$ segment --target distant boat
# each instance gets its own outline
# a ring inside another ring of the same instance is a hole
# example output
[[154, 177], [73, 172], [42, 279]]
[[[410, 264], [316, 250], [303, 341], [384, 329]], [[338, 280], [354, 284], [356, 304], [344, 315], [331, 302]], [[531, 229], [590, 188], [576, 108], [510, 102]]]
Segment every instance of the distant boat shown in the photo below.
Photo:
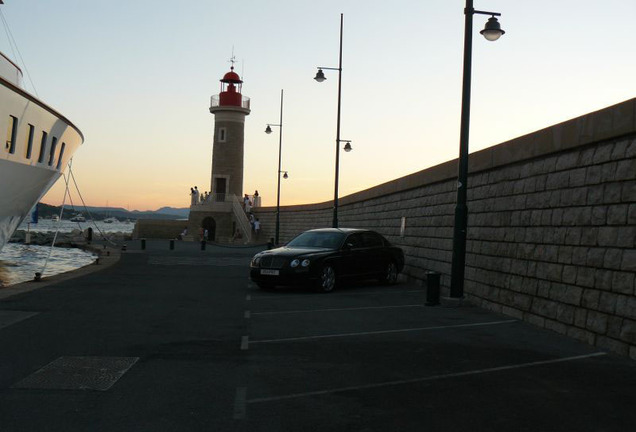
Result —
[[56, 222], [59, 221], [59, 216], [57, 215], [53, 215], [51, 218], [51, 220]]
[[75, 222], [86, 222], [86, 220], [84, 216], [80, 213], [78, 213], [70, 219], [70, 221]]
[[117, 218], [113, 217], [109, 217], [105, 219], [104, 218], [103, 223], [116, 223], [120, 221]]
[[23, 220], [29, 215], [30, 210], [53, 185], [61, 175], [69, 160], [84, 140], [82, 133], [74, 124], [61, 114], [25, 90], [22, 84], [22, 70], [0, 51], [0, 134], [4, 134], [6, 141], [0, 150], [0, 218], [0, 250]]

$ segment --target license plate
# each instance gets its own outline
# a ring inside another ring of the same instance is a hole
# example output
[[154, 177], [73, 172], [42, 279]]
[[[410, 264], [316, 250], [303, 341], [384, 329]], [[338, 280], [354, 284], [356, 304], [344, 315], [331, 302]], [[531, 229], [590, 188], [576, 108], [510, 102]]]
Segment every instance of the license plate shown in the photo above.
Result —
[[271, 275], [278, 276], [279, 274], [279, 270], [261, 269], [261, 275]]

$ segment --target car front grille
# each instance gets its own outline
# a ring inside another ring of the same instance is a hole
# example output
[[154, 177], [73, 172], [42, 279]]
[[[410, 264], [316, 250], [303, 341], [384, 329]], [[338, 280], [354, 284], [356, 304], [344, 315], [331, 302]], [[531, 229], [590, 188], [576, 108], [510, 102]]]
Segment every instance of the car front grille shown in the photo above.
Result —
[[272, 257], [266, 256], [261, 259], [260, 266], [262, 268], [276, 269], [280, 269], [284, 266], [287, 261], [285, 258], [279, 257]]

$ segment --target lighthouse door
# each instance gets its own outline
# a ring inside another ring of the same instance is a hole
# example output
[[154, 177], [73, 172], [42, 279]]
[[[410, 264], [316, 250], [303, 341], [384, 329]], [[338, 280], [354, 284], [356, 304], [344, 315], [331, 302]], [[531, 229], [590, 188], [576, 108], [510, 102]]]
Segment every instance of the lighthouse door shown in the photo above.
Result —
[[224, 202], [225, 200], [226, 186], [226, 178], [221, 177], [217, 177], [215, 180], [215, 191], [214, 189], [215, 197], [217, 202]]

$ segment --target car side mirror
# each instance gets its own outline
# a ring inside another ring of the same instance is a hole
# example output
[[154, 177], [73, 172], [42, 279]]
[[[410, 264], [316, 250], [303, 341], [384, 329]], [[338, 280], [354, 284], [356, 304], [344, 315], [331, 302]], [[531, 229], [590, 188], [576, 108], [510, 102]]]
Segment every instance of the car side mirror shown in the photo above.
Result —
[[343, 245], [343, 250], [347, 250], [348, 251], [352, 249], [353, 248], [353, 244], [351, 243], [345, 243], [344, 247]]

